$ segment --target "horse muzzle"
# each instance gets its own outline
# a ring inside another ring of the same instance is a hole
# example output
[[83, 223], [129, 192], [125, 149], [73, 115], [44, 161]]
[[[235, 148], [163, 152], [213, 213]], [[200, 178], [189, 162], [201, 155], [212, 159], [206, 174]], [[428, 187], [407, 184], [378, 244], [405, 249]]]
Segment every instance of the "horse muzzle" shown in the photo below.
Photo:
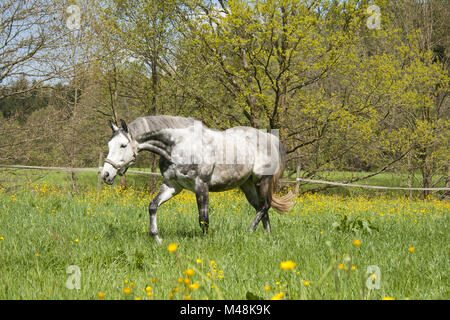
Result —
[[111, 177], [108, 171], [106, 171], [102, 174], [102, 178], [105, 183], [109, 185], [112, 185], [114, 181], [115, 176], [113, 176]]

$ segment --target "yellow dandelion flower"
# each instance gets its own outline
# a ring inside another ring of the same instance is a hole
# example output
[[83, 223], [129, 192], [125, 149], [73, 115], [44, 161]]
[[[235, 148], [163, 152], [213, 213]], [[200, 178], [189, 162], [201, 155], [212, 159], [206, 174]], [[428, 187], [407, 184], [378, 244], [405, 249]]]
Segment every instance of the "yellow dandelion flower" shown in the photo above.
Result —
[[133, 282], [132, 283], [131, 281], [130, 286], [132, 289], [135, 285], [135, 283]]
[[135, 298], [135, 300], [142, 300], [142, 298], [138, 296], [138, 297]]
[[200, 285], [198, 284], [200, 283], [196, 282], [192, 284], [188, 287], [192, 290], [198, 289]]
[[101, 292], [98, 294], [98, 298], [100, 299], [104, 299], [105, 295], [105, 293]]
[[191, 269], [187, 269], [185, 272], [186, 275], [189, 276], [193, 276], [195, 272], [195, 271]]
[[0, 240], [4, 240], [4, 237], [2, 236], [0, 236]]
[[185, 278], [183, 282], [184, 282], [185, 285], [188, 285], [190, 283], [190, 279], [186, 278]]
[[128, 280], [124, 280], [124, 282], [126, 285], [129, 281]]
[[176, 287], [172, 289], [173, 292], [177, 292], [180, 290], [178, 289], [180, 288]]
[[159, 280], [156, 278], [154, 278], [151, 280], [153, 284], [154, 283], [155, 283]]
[[283, 298], [284, 294], [285, 293], [281, 292], [277, 294], [272, 297], [271, 300], [281, 300]]
[[360, 240], [356, 239], [354, 240], [353, 241], [353, 245], [358, 247], [358, 245], [359, 247], [361, 243]]
[[267, 291], [271, 290], [270, 289], [270, 286], [266, 285], [265, 287], [264, 285], [264, 290]]
[[168, 296], [171, 300], [174, 296], [172, 293], [169, 293]]
[[177, 250], [178, 246], [176, 243], [172, 243], [168, 245], [168, 251], [173, 253], [174, 252]]
[[39, 257], [39, 253], [36, 253], [35, 256], [38, 257]]
[[151, 292], [147, 292], [147, 296], [150, 297], [154, 294]]
[[388, 296], [384, 296], [386, 297], [381, 298], [381, 300], [395, 300], [395, 298]]
[[353, 265], [351, 268], [352, 271], [355, 271], [356, 269], [355, 265], [354, 267]]
[[145, 289], [146, 292], [149, 292], [153, 289], [149, 286], [147, 286]]
[[79, 241], [79, 239], [75, 239], [75, 243], [78, 243]]
[[344, 266], [342, 263], [338, 265], [338, 267], [341, 271], [344, 267]]
[[416, 250], [415, 249], [412, 245], [411, 248], [410, 246], [408, 250], [411, 254], [412, 253]]
[[303, 283], [305, 286], [309, 286], [310, 284], [310, 282], [308, 281], [303, 281]]
[[197, 264], [201, 264], [202, 262], [202, 260], [200, 259], [198, 259], [196, 260]]
[[284, 270], [291, 270], [295, 267], [296, 263], [290, 260], [286, 260], [288, 261], [284, 261], [280, 263], [280, 267]]
[[189, 296], [184, 296], [184, 300], [191, 300], [191, 297]]
[[126, 294], [130, 294], [131, 292], [131, 288], [130, 287], [127, 287], [123, 288], [123, 293]]

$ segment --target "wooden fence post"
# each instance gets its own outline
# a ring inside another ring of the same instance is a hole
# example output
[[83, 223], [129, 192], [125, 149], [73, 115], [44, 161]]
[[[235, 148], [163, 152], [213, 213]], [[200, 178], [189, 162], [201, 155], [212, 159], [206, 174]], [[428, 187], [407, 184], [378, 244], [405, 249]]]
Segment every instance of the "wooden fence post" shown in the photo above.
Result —
[[75, 193], [77, 188], [76, 187], [76, 174], [72, 167], [71, 169], [72, 169], [70, 173], [71, 180], [72, 184], [72, 194], [74, 194]]
[[[447, 172], [446, 183], [445, 187], [448, 188], [450, 188], [450, 163], [448, 163], [447, 166]], [[449, 198], [450, 193], [447, 191], [445, 191], [443, 195], [442, 199], [446, 200], [450, 199]]]
[[121, 185], [122, 189], [127, 189], [126, 175], [124, 173], [121, 177]]
[[297, 166], [296, 175], [295, 190], [295, 194], [298, 195], [299, 193], [299, 185], [300, 181], [297, 179], [300, 178], [300, 165]]
[[[408, 156], [407, 161], [408, 159], [408, 169], [407, 167], [408, 173], [408, 177], [407, 184], [408, 188], [412, 188], [413, 184], [414, 170], [412, 167], [411, 160], [411, 155], [409, 152]], [[409, 199], [411, 200], [413, 197], [413, 191], [411, 190], [409, 190]]]
[[97, 191], [100, 192], [102, 188], [102, 181], [101, 172], [103, 161], [103, 156], [102, 152], [99, 152], [98, 167], [98, 178]]

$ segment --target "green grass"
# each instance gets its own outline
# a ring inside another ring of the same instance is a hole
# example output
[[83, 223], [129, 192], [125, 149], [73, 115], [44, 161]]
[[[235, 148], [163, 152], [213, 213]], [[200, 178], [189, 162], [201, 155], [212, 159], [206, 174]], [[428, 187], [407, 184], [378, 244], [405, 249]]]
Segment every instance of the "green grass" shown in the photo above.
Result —
[[[298, 198], [291, 214], [281, 215], [271, 211], [272, 234], [265, 233], [260, 225], [255, 233], [246, 232], [255, 213], [239, 192], [211, 194], [210, 215], [211, 229], [209, 234], [203, 235], [199, 226], [195, 199], [190, 193], [182, 193], [159, 208], [158, 215], [159, 231], [164, 240], [163, 245], [157, 245], [148, 235], [148, 214], [147, 207], [152, 195], [131, 188], [125, 192], [113, 187], [105, 187], [100, 195], [93, 191], [81, 191], [73, 196], [64, 189], [41, 186], [0, 191], [0, 274], [0, 299], [98, 299], [98, 293], [105, 292], [105, 299], [168, 299], [171, 292], [176, 300], [189, 296], [193, 299], [245, 299], [248, 291], [263, 299], [269, 299], [282, 291], [288, 299], [379, 299], [388, 296], [398, 299], [449, 299], [448, 221], [449, 203], [436, 200], [407, 200], [403, 198], [330, 196], [326, 195], [308, 195]], [[365, 272], [370, 265], [377, 265], [381, 269], [380, 289], [368, 290], [365, 284], [369, 275]], [[65, 285], [70, 275], [65, 272], [70, 265], [79, 266], [81, 273], [81, 288], [70, 290]], [[200, 284], [198, 289], [192, 290], [177, 281], [189, 277], [181, 273], [191, 267], [196, 273], [189, 279]], [[280, 269], [280, 261], [291, 260], [296, 263], [295, 272]], [[177, 243], [179, 247], [175, 254], [166, 250], [169, 243]], [[153, 295], [149, 298], [141, 289], [151, 286]], [[124, 294], [123, 289], [132, 283], [131, 294]], [[360, 246], [352, 245], [354, 239], [360, 240]], [[215, 262], [215, 268], [211, 268], [211, 260]], [[264, 290], [264, 286], [271, 286], [269, 291]], [[173, 293], [175, 286], [180, 289]]]

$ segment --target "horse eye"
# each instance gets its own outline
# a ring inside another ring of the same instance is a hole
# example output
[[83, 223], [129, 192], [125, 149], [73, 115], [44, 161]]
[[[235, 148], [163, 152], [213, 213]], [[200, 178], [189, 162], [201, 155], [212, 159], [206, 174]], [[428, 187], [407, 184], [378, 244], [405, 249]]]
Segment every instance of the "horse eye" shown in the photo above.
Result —
[[128, 145], [124, 144], [123, 144], [119, 147], [124, 148]]

